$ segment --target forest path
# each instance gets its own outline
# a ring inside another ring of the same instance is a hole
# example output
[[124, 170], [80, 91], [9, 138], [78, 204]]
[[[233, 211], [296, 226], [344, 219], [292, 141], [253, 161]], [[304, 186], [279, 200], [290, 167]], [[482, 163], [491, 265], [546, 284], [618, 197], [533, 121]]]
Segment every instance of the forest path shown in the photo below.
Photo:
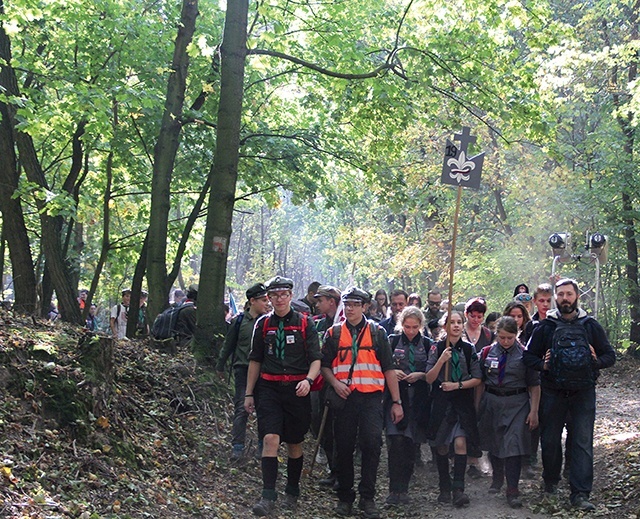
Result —
[[[602, 373], [597, 390], [597, 416], [595, 428], [595, 476], [594, 489], [591, 497], [597, 509], [590, 517], [631, 516], [625, 512], [638, 512], [639, 501], [638, 488], [638, 469], [640, 437], [640, 372], [637, 363], [621, 363]], [[422, 453], [425, 464], [416, 470], [410, 489], [411, 504], [401, 507], [388, 507], [383, 504], [387, 494], [387, 476], [386, 449], [383, 445], [378, 477], [377, 503], [384, 518], [436, 518], [461, 519], [471, 517], [505, 519], [536, 519], [552, 517], [578, 517], [583, 514], [570, 509], [568, 482], [562, 479], [557, 497], [545, 498], [541, 491], [541, 465], [536, 468], [537, 478], [521, 481], [520, 487], [523, 506], [520, 510], [508, 507], [504, 494], [492, 495], [487, 492], [492, 480], [488, 473], [478, 479], [466, 478], [466, 491], [471, 501], [470, 505], [460, 509], [437, 503], [438, 481], [435, 466], [428, 462], [431, 456], [428, 446], [423, 446]], [[234, 517], [254, 517], [250, 507], [258, 499], [261, 486], [260, 467], [257, 461], [250, 459], [244, 465], [233, 468], [225, 482], [220, 482], [224, 489], [221, 493], [227, 496], [230, 515]], [[331, 518], [337, 501], [334, 492], [318, 485], [318, 479], [324, 476], [323, 467], [316, 466], [312, 477], [303, 477], [302, 491], [297, 512], [276, 511], [272, 517], [303, 518]], [[278, 483], [279, 492], [283, 490], [286, 479], [281, 471]], [[488, 472], [488, 462], [485, 455], [481, 461], [483, 468]], [[354, 518], [360, 514], [354, 505]], [[308, 440], [307, 451], [312, 446]]]

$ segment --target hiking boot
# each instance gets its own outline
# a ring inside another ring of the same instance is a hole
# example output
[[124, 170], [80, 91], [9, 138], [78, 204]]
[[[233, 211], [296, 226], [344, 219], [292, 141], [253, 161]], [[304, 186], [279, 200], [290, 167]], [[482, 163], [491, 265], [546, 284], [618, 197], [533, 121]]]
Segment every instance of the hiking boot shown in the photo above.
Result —
[[272, 501], [263, 497], [260, 501], [253, 506], [252, 510], [255, 515], [260, 516], [267, 516], [274, 510], [275, 506], [275, 501]]
[[352, 504], [352, 503], [341, 501], [339, 501], [335, 509], [335, 514], [341, 516], [349, 516], [353, 515]]
[[578, 510], [588, 512], [593, 511], [596, 509], [595, 505], [590, 502], [585, 494], [577, 494], [572, 500], [572, 507]]
[[380, 513], [373, 499], [364, 499], [360, 498], [359, 507], [363, 512], [364, 517], [367, 519], [380, 519]]
[[483, 475], [481, 471], [474, 465], [470, 465], [467, 471], [467, 475], [470, 477], [474, 479], [478, 479], [482, 477]]
[[336, 479], [335, 475], [329, 475], [328, 477], [318, 480], [318, 484], [321, 486], [334, 487], [332, 486], [336, 483]]
[[507, 502], [511, 508], [517, 509], [522, 507], [522, 502], [517, 494], [508, 494], [506, 498], [507, 498]]
[[553, 483], [546, 483], [545, 481], [544, 486], [544, 493], [550, 495], [556, 495], [557, 493], [558, 485]]
[[451, 491], [441, 490], [438, 497], [437, 502], [440, 503], [447, 504], [451, 503], [452, 499], [451, 495]]
[[283, 498], [281, 502], [281, 507], [286, 510], [293, 511], [297, 510], [297, 505], [298, 497], [287, 493], [285, 493]]
[[470, 503], [469, 497], [465, 494], [463, 490], [459, 489], [455, 489], [453, 492], [452, 502], [455, 507], [461, 507], [465, 505]]
[[500, 493], [502, 486], [502, 484], [494, 482], [489, 488], [488, 493], [491, 494], [496, 494]]
[[386, 505], [398, 505], [400, 502], [399, 498], [399, 494], [391, 492], [387, 497], [385, 501]]

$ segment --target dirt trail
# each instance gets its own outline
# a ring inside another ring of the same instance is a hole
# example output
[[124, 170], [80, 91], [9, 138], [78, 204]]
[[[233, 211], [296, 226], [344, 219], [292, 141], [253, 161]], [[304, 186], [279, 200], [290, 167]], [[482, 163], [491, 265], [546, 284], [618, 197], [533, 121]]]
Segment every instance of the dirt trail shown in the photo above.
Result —
[[[622, 469], [622, 456], [630, 450], [636, 457], [640, 438], [640, 394], [637, 389], [640, 378], [638, 363], [622, 363], [602, 375], [598, 388], [595, 440], [595, 479], [592, 500], [598, 509], [589, 517], [616, 516], [635, 517], [639, 507], [637, 492], [620, 493], [617, 489], [620, 478], [628, 477], [628, 472]], [[384, 518], [438, 518], [461, 519], [471, 517], [505, 519], [536, 519], [553, 517], [580, 517], [579, 513], [570, 510], [568, 484], [564, 479], [560, 484], [558, 496], [550, 500], [544, 499], [540, 489], [541, 481], [541, 467], [536, 468], [537, 478], [520, 482], [520, 486], [524, 507], [514, 510], [509, 507], [503, 494], [492, 495], [487, 492], [492, 480], [488, 474], [478, 479], [467, 478], [466, 483], [471, 505], [459, 510], [450, 505], [440, 505], [436, 502], [438, 487], [435, 466], [427, 462], [431, 456], [427, 446], [423, 446], [424, 466], [417, 469], [410, 490], [411, 504], [403, 507], [386, 507], [383, 502], [387, 494], [386, 455], [384, 446], [379, 471], [377, 501]], [[251, 506], [258, 496], [260, 487], [260, 470], [258, 462], [251, 459], [247, 463], [232, 470], [232, 477], [224, 482], [228, 497], [236, 496], [230, 512], [234, 517], [253, 517]], [[298, 512], [293, 514], [277, 513], [273, 517], [322, 518], [334, 517], [333, 511], [336, 501], [335, 493], [318, 485], [317, 480], [324, 475], [317, 465], [312, 478], [304, 478]], [[284, 486], [284, 474], [280, 475], [278, 487], [280, 491]], [[487, 460], [483, 457], [483, 467], [488, 470]], [[234, 475], [242, 478], [242, 483]]]

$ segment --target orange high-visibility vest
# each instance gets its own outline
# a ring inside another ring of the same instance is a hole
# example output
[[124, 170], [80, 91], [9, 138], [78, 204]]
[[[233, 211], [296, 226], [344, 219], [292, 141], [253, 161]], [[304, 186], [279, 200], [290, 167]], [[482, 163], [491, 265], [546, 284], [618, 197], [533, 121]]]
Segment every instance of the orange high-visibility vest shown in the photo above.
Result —
[[[370, 322], [366, 323], [358, 339], [358, 348], [356, 360], [350, 382], [347, 381], [352, 362], [352, 336], [345, 320], [341, 326], [338, 350], [332, 365], [333, 375], [339, 380], [349, 385], [351, 389], [364, 393], [384, 391], [385, 377], [373, 346]], [[330, 332], [333, 336], [333, 327]]]

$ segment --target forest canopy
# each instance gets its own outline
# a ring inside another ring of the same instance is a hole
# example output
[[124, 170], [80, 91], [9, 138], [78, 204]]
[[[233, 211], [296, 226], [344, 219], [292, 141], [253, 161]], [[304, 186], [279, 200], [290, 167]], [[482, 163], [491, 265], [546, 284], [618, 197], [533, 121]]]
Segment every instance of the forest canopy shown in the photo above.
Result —
[[[597, 231], [609, 237], [608, 261], [600, 267], [600, 317], [613, 339], [635, 349], [640, 342], [640, 300], [637, 241], [639, 181], [635, 136], [640, 95], [637, 83], [639, 1], [549, 2], [455, 0], [446, 4], [429, 0], [254, 2], [104, 0], [89, 3], [74, 1], [0, 0], [0, 195], [3, 298], [12, 299], [19, 312], [46, 315], [55, 300], [65, 321], [84, 322], [76, 301], [78, 288], [89, 288], [89, 299], [106, 308], [118, 301], [121, 288], [132, 286], [134, 306], [142, 289], [148, 290], [152, 315], [168, 305], [171, 287], [200, 283], [197, 343], [204, 358], [214, 354], [224, 325], [222, 303], [230, 288], [240, 300], [247, 285], [279, 273], [294, 278], [299, 294], [314, 279], [344, 287], [351, 281], [369, 290], [399, 288], [424, 294], [434, 286], [446, 291], [456, 190], [439, 182], [445, 143], [465, 125], [478, 137], [472, 152], [486, 152], [481, 189], [465, 191], [462, 202], [454, 291], [456, 300], [486, 294], [498, 311], [518, 282], [534, 285], [548, 280], [552, 266], [548, 236], [554, 232], [571, 233], [578, 252], [589, 234]], [[562, 272], [592, 284], [593, 264], [563, 263]]]

